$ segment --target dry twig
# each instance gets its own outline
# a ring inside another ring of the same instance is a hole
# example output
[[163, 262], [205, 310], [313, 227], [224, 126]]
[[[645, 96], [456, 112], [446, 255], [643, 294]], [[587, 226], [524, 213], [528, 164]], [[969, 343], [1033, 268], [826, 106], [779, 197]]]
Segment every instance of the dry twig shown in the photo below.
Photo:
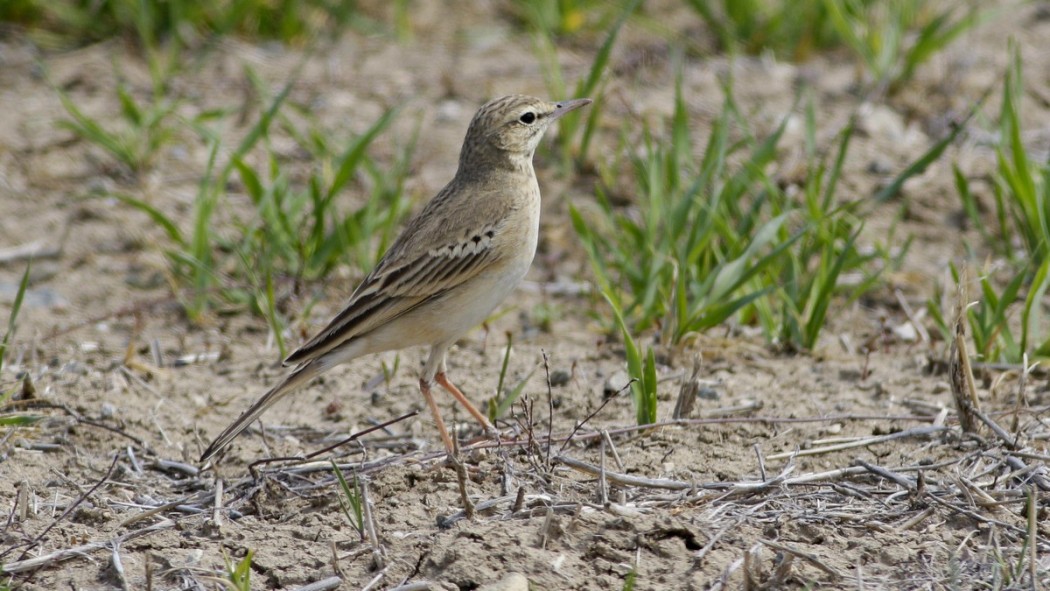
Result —
[[294, 591], [328, 591], [339, 588], [343, 581], [341, 577], [337, 576], [332, 576], [298, 588]]
[[945, 427], [931, 426], [922, 426], [890, 434], [865, 438], [839, 444], [790, 452], [785, 452], [768, 456], [767, 459], [771, 460], [787, 458], [795, 455], [802, 456], [816, 455], [877, 444], [904, 438], [915, 437], [923, 437], [949, 430]]
[[9, 574], [18, 573], [45, 567], [63, 561], [74, 558], [86, 557], [89, 553], [134, 539], [142, 536], [175, 527], [175, 522], [170, 520], [165, 521], [106, 540], [87, 543], [60, 550], [41, 556], [3, 564], [0, 571]]
[[673, 419], [687, 418], [691, 413], [696, 400], [698, 398], [701, 386], [699, 377], [701, 369], [701, 358], [699, 354], [695, 354], [693, 360], [693, 367], [691, 376], [687, 379], [683, 377], [682, 382], [672, 415]]
[[960, 425], [964, 432], [975, 432], [976, 426], [973, 417], [973, 411], [979, 411], [979, 403], [966, 344], [965, 313], [967, 307], [965, 293], [965, 288], [969, 280], [969, 270], [965, 267], [963, 278], [958, 287], [954, 323], [954, 334], [951, 345], [949, 363], [949, 380], [954, 400], [957, 408]]

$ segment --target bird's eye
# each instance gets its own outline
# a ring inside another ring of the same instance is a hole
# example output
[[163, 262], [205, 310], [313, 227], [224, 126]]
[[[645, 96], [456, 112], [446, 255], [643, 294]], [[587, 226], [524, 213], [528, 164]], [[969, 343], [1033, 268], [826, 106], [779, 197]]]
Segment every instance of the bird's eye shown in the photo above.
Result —
[[526, 124], [532, 124], [536, 119], [536, 114], [530, 111], [523, 114], [519, 119], [522, 122]]

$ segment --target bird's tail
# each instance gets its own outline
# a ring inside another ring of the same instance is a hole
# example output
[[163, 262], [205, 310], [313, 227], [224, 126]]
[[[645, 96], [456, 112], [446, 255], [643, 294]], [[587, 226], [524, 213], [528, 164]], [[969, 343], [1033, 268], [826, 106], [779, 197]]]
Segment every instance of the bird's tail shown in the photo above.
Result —
[[282, 398], [324, 371], [327, 367], [322, 358], [311, 360], [299, 366], [281, 382], [267, 392], [211, 442], [200, 458], [201, 463], [207, 462], [227, 446], [244, 430], [271, 406]]

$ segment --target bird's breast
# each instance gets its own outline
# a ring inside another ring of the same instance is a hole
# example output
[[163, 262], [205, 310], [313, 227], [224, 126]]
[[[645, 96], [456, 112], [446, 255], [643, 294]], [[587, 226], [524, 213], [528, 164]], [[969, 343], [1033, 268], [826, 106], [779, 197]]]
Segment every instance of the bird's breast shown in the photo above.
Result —
[[516, 246], [510, 251], [517, 257], [521, 266], [519, 280], [524, 277], [533, 260], [537, 248], [538, 240], [541, 205], [540, 191], [535, 175], [528, 175], [528, 179], [520, 185], [522, 189], [521, 194], [515, 201], [516, 205], [505, 227], [507, 231], [507, 242]]

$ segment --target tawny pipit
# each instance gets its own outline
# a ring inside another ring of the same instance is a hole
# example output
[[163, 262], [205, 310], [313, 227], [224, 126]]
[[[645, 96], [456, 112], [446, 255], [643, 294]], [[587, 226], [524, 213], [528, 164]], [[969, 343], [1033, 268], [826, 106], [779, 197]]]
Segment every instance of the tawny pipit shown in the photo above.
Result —
[[454, 447], [430, 390], [435, 382], [445, 388], [491, 434], [495, 429], [446, 376], [446, 351], [455, 341], [486, 318], [523, 279], [536, 253], [541, 198], [531, 159], [545, 130], [558, 118], [591, 102], [588, 98], [551, 103], [532, 97], [516, 95], [492, 100], [477, 111], [466, 133], [455, 177], [408, 224], [371, 273], [357, 287], [345, 308], [318, 334], [286, 359], [285, 365], [298, 364], [287, 377], [258, 400], [212, 442], [202, 455], [202, 463], [217, 454], [275, 402], [328, 369], [363, 355], [425, 344], [432, 347], [418, 385], [436, 422], [447, 451]]

